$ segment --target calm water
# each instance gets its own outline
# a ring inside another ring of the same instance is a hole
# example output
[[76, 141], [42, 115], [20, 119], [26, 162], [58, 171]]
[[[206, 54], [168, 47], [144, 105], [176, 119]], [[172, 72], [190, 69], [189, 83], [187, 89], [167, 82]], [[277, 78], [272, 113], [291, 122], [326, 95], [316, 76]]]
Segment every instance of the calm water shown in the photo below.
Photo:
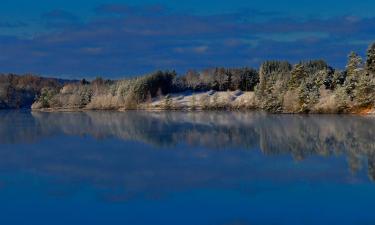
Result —
[[269, 115], [261, 113], [221, 112], [161, 112], [157, 113], [139, 112], [35, 113], [24, 111], [2, 111], [0, 115], [0, 224], [34, 224], [38, 225], [73, 224], [186, 225], [309, 224], [375, 224], [375, 117], [321, 115], [317, 116], [282, 115]]

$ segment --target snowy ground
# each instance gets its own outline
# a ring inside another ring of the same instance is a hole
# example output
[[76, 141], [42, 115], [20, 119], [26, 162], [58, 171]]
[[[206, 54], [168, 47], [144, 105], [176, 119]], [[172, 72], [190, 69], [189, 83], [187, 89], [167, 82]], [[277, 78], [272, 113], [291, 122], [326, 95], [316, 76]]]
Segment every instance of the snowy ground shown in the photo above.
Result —
[[196, 109], [211, 108], [229, 107], [240, 108], [251, 108], [255, 107], [255, 97], [254, 92], [228, 91], [222, 92], [209, 91], [207, 92], [186, 92], [174, 94], [153, 99], [151, 103], [146, 104], [146, 108], [157, 109], [162, 109], [167, 107], [172, 108]]

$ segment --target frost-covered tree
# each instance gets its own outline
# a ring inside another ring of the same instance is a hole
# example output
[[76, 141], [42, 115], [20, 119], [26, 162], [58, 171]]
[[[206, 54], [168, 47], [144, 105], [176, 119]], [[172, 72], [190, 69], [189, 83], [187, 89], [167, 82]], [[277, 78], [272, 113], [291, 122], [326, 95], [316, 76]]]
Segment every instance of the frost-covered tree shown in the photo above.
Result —
[[361, 68], [362, 64], [362, 59], [359, 55], [354, 52], [351, 52], [348, 57], [348, 60], [346, 68], [346, 79], [344, 83], [345, 88], [347, 92], [351, 99], [352, 101], [354, 98], [354, 89], [356, 88], [361, 71], [362, 72]]
[[348, 57], [348, 61], [346, 67], [347, 75], [349, 78], [355, 76], [359, 69], [360, 70], [362, 68], [362, 64], [363, 62], [361, 57], [356, 53], [352, 51], [349, 55]]
[[361, 70], [357, 72], [356, 86], [355, 86], [353, 91], [355, 98], [355, 102], [358, 107], [363, 107], [367, 108], [372, 107], [374, 106], [375, 96], [375, 43], [370, 46], [370, 47], [367, 52], [366, 68], [365, 69], [367, 70]]
[[291, 72], [291, 77], [288, 84], [289, 88], [289, 89], [293, 89], [298, 88], [301, 84], [301, 83], [308, 75], [308, 74], [303, 64], [301, 63], [300, 63], [296, 65]]
[[260, 107], [265, 109], [269, 111], [276, 112], [282, 111], [283, 97], [287, 89], [289, 78], [290, 80], [290, 73], [292, 66], [288, 62], [282, 61], [268, 61], [263, 63], [259, 71], [259, 79], [260, 81], [256, 89], [256, 95], [260, 103]]
[[369, 73], [375, 74], [375, 43], [373, 43], [369, 48], [367, 52], [366, 69]]

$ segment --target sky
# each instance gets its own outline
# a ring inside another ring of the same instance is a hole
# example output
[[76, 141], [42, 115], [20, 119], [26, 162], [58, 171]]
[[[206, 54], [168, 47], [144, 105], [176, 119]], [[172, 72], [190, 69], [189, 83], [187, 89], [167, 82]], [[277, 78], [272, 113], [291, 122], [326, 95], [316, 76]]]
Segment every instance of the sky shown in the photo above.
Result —
[[375, 1], [365, 0], [358, 1], [348, 0], [317, 0], [313, 1], [301, 0], [268, 1], [262, 0], [206, 0], [177, 1], [173, 0], [140, 0], [136, 1], [122, 0], [33, 0], [0, 0], [0, 73], [27, 73], [68, 78], [88, 78], [100, 76], [111, 78], [117, 78], [145, 74], [157, 70], [175, 70], [181, 74], [191, 69], [200, 70], [219, 66], [228, 67], [241, 67], [246, 66], [258, 68], [264, 60], [287, 60], [293, 63], [310, 59], [324, 59], [335, 68], [344, 69], [349, 51], [355, 51], [364, 56], [367, 48], [375, 38]]

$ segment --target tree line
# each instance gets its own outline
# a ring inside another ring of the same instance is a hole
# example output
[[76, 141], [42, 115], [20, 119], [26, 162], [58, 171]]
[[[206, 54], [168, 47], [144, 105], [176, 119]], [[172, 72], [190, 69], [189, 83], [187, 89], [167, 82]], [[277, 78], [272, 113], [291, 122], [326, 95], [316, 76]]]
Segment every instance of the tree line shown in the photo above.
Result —
[[90, 81], [84, 79], [79, 82], [75, 81], [64, 81], [37, 77], [30, 75], [25, 76], [7, 75], [0, 75], [0, 108], [14, 108], [26, 106], [35, 100], [34, 108], [76, 108], [99, 109], [117, 109], [121, 108], [130, 109], [137, 108], [145, 102], [152, 102], [154, 98], [182, 92], [232, 91], [255, 92], [256, 108], [272, 112], [297, 113], [330, 113], [363, 112], [374, 108], [375, 96], [375, 43], [368, 47], [365, 61], [355, 52], [350, 53], [344, 70], [335, 69], [323, 60], [302, 61], [294, 65], [286, 61], [265, 61], [258, 70], [250, 67], [236, 68], [226, 68], [220, 67], [198, 71], [191, 70], [183, 75], [179, 75], [174, 71], [157, 71], [151, 74], [130, 79], [114, 80], [106, 80], [100, 77]]

